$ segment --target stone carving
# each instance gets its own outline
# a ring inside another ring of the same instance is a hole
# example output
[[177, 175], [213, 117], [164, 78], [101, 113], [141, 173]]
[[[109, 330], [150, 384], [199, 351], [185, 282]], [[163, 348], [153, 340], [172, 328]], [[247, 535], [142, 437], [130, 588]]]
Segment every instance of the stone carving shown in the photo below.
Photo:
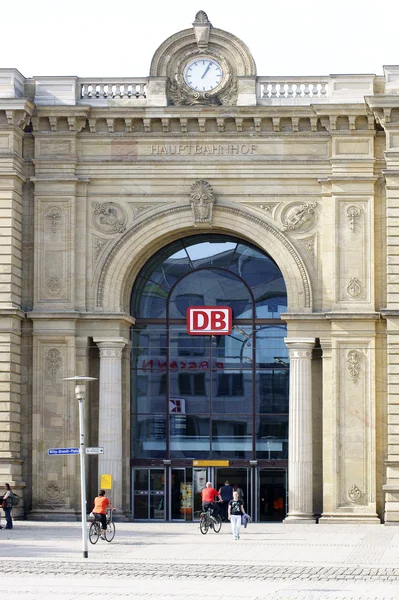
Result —
[[347, 367], [349, 371], [351, 378], [354, 383], [358, 382], [361, 367], [362, 357], [362, 353], [357, 350], [350, 350], [347, 354]]
[[355, 232], [355, 227], [356, 221], [360, 216], [361, 212], [360, 208], [354, 205], [350, 205], [352, 206], [347, 207], [346, 211], [349, 221], [349, 225], [352, 232]]
[[109, 242], [108, 241], [101, 238], [93, 237], [93, 247], [94, 259], [97, 260], [97, 259], [105, 245]]
[[93, 215], [93, 221], [96, 229], [104, 233], [122, 233], [126, 230], [127, 216], [124, 210], [118, 205], [112, 202], [101, 203], [93, 203], [94, 212]]
[[50, 297], [57, 297], [61, 295], [62, 290], [62, 286], [60, 281], [58, 277], [54, 276], [49, 278], [46, 283], [46, 287], [47, 293]]
[[303, 229], [305, 224], [313, 224], [314, 218], [315, 218], [317, 202], [309, 202], [298, 205], [293, 206], [288, 212], [283, 220], [283, 230], [288, 231], [293, 231]]
[[363, 496], [363, 494], [357, 485], [354, 484], [348, 491], [347, 495], [348, 497], [349, 502], [356, 503], [360, 502]]
[[60, 352], [55, 348], [50, 348], [46, 354], [46, 358], [47, 368], [52, 380], [55, 381], [57, 373], [61, 366], [62, 360], [62, 356]]
[[61, 499], [63, 494], [61, 488], [54, 482], [50, 482], [47, 486], [44, 491], [44, 494], [47, 500], [53, 501], [57, 501]]
[[195, 18], [193, 24], [210, 24], [210, 22], [206, 13], [202, 10], [201, 10], [196, 13]]
[[50, 224], [50, 228], [52, 233], [56, 233], [58, 229], [58, 224], [62, 216], [62, 212], [60, 208], [56, 206], [51, 206], [53, 207], [48, 208], [45, 213], [45, 217], [49, 220]]
[[348, 293], [352, 298], [356, 298], [360, 295], [362, 291], [362, 287], [361, 283], [358, 278], [354, 277], [352, 278], [351, 278], [349, 283], [346, 289]]
[[193, 216], [195, 226], [203, 224], [210, 224], [212, 221], [213, 206], [215, 202], [212, 186], [206, 180], [196, 180], [191, 187], [190, 196], [190, 200]]
[[316, 256], [316, 234], [312, 235], [312, 236], [305, 238], [301, 240], [300, 241], [301, 246], [305, 249], [308, 255], [312, 262], [313, 263], [315, 262]]

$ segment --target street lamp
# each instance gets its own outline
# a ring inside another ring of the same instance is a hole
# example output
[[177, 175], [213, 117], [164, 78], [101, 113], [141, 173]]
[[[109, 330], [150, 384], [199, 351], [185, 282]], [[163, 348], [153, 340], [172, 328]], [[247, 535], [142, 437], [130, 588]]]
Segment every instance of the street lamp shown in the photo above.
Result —
[[83, 558], [88, 558], [88, 541], [86, 515], [86, 490], [85, 467], [85, 451], [84, 428], [84, 410], [83, 401], [85, 397], [85, 383], [87, 382], [96, 380], [96, 378], [84, 376], [73, 376], [75, 377], [63, 378], [64, 381], [75, 381], [75, 396], [79, 403], [79, 419], [80, 441], [80, 463], [81, 485], [81, 506], [82, 528]]

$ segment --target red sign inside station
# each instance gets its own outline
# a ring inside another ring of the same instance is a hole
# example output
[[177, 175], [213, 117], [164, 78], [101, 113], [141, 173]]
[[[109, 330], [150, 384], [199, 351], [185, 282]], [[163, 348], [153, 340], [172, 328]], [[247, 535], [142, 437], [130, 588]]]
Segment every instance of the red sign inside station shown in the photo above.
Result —
[[232, 330], [232, 311], [230, 307], [222, 306], [192, 306], [187, 309], [187, 332], [191, 335], [229, 335]]

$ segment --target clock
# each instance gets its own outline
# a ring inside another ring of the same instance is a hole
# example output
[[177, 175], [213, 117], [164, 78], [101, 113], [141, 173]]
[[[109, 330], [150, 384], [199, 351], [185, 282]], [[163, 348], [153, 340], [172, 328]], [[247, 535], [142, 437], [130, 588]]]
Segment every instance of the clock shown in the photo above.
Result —
[[187, 63], [184, 69], [183, 75], [185, 83], [193, 90], [197, 92], [209, 92], [217, 88], [221, 82], [223, 77], [223, 70], [219, 63], [213, 58], [203, 56], [192, 59]]

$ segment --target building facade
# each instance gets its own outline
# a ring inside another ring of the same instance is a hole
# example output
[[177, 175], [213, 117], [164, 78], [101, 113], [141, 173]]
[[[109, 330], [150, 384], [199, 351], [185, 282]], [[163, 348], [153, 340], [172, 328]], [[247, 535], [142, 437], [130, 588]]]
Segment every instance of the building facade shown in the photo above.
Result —
[[[204, 12], [198, 12], [191, 27], [170, 37], [155, 51], [148, 78], [86, 79], [75, 77], [24, 78], [16, 69], [0, 69], [0, 398], [0, 474], [24, 499], [16, 514], [46, 518], [77, 518], [80, 508], [78, 457], [48, 455], [49, 448], [78, 446], [78, 409], [72, 384], [62, 379], [78, 374], [97, 378], [87, 389], [85, 405], [87, 444], [105, 449], [103, 455], [87, 457], [89, 497], [95, 495], [102, 474], [112, 475], [112, 501], [129, 519], [192, 520], [198, 516], [201, 488], [208, 479], [218, 487], [227, 479], [242, 488], [248, 512], [258, 521], [398, 523], [399, 519], [399, 368], [396, 355], [399, 339], [399, 66], [384, 66], [384, 75], [345, 75], [287, 78], [258, 76], [250, 49], [234, 35], [212, 26]], [[186, 310], [193, 306], [229, 306], [233, 313], [232, 334], [192, 336], [187, 330]]]

